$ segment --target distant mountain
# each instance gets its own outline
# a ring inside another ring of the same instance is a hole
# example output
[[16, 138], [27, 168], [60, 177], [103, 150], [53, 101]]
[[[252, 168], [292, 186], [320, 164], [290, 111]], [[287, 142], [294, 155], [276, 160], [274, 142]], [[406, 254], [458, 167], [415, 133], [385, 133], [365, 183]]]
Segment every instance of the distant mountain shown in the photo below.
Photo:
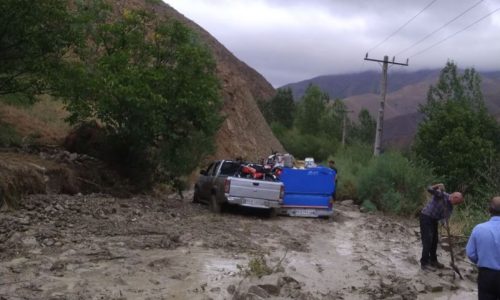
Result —
[[[429, 86], [437, 82], [440, 70], [425, 70], [414, 72], [388, 72], [388, 93], [386, 99], [384, 119], [384, 134], [383, 139], [384, 143], [400, 146], [406, 146], [412, 141], [418, 125], [422, 118], [418, 111], [419, 105], [426, 102]], [[363, 108], [367, 108], [374, 117], [378, 116], [380, 97], [380, 72], [370, 71], [356, 74], [334, 75], [322, 76], [296, 83], [285, 85], [292, 89], [296, 100], [300, 99], [309, 84], [318, 85], [321, 89], [329, 94], [331, 99], [339, 98], [344, 100], [348, 108], [353, 111], [349, 117], [356, 121], [358, 112]], [[500, 71], [493, 72], [480, 72], [482, 80], [482, 89], [486, 105], [491, 114], [500, 120]]]
[[[375, 71], [365, 71], [367, 72], [335, 75], [328, 75], [320, 76], [294, 83], [287, 84], [279, 88], [290, 87], [296, 100], [298, 100], [304, 95], [305, 91], [310, 84], [318, 85], [323, 91], [328, 93], [331, 99], [342, 99], [353, 96], [372, 93], [376, 94], [380, 94], [380, 90], [381, 72]], [[430, 69], [428, 70], [421, 70], [413, 72], [388, 72], [388, 93], [396, 91], [406, 86], [422, 82], [435, 82], [439, 75], [441, 69]], [[500, 79], [500, 71], [492, 72], [481, 72], [481, 76], [491, 79]]]

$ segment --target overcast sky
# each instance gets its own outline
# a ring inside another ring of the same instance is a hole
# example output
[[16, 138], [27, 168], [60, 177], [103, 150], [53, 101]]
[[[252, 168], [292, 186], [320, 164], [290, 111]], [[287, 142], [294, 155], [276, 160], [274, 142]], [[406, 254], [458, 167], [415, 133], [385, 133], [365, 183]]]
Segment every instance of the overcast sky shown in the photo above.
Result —
[[[396, 56], [396, 61], [404, 62], [410, 57], [410, 67], [394, 67], [393, 70], [405, 69], [411, 71], [427, 68], [442, 68], [448, 59], [454, 60], [460, 68], [474, 67], [480, 70], [500, 70], [500, 10], [463, 32], [424, 53], [413, 56], [499, 8], [500, 0], [370, 0], [163, 0], [177, 10], [204, 28], [240, 59], [258, 71], [276, 87], [326, 74], [338, 74], [380, 69], [377, 63], [363, 61], [365, 53], [377, 45], [432, 2], [430, 6], [399, 32], [381, 45], [369, 52], [369, 57], [380, 59], [385, 55]], [[399, 53], [425, 37], [475, 4], [474, 8], [427, 39], [403, 53]]]

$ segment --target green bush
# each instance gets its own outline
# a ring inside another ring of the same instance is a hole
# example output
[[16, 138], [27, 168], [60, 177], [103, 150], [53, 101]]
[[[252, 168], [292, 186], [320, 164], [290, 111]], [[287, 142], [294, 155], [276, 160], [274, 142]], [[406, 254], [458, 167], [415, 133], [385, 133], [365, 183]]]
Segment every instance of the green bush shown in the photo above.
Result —
[[21, 144], [22, 141], [21, 138], [16, 131], [11, 125], [4, 123], [0, 121], [0, 146], [3, 147], [9, 147], [22, 145]]
[[406, 158], [399, 152], [389, 152], [371, 160], [367, 167], [359, 171], [358, 182], [358, 193], [361, 200], [370, 200], [381, 210], [397, 214], [405, 215], [409, 215], [414, 213], [421, 208], [426, 199], [425, 187], [430, 183], [436, 182], [436, 178], [432, 175], [432, 171], [424, 166], [411, 161]]
[[276, 132], [281, 142], [287, 151], [293, 154], [297, 159], [303, 159], [306, 157], [313, 157], [317, 161], [324, 161], [334, 152], [337, 147], [338, 143], [337, 141], [321, 135], [302, 134], [296, 129], [285, 131], [280, 126], [273, 126], [274, 132]]
[[360, 170], [367, 166], [372, 157], [372, 150], [370, 145], [359, 143], [357, 144], [349, 145], [337, 151], [336, 156], [330, 156], [329, 159], [335, 160], [338, 172], [337, 200], [347, 199], [359, 200], [357, 189], [357, 177]]
[[376, 211], [377, 209], [377, 208], [374, 203], [373, 203], [369, 200], [364, 200], [361, 205], [363, 208], [365, 212], [369, 212]]
[[479, 200], [475, 197], [471, 195], [466, 195], [465, 198], [464, 204], [457, 206], [452, 216], [451, 221], [454, 225], [458, 227], [458, 231], [462, 233], [467, 236], [470, 234], [474, 226], [480, 223], [487, 221], [489, 218], [488, 207], [489, 199]]

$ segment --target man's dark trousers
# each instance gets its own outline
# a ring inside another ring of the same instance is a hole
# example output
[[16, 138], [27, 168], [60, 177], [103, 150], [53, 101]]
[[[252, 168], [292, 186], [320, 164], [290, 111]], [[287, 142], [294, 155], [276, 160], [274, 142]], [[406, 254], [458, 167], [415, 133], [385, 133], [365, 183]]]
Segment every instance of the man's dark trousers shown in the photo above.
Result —
[[500, 271], [480, 267], [478, 277], [478, 300], [500, 300]]
[[421, 259], [420, 261], [422, 266], [427, 265], [432, 262], [437, 262], [437, 258], [436, 251], [437, 253], [438, 235], [438, 220], [432, 218], [424, 214], [420, 214], [420, 228], [422, 244], [423, 246]]

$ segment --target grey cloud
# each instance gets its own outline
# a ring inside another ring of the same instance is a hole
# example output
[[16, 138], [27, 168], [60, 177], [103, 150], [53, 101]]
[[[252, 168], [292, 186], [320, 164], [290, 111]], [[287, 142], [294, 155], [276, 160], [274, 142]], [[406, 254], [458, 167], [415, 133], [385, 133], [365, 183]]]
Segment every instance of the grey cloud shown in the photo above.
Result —
[[[203, 26], [238, 57], [261, 73], [275, 86], [306, 79], [320, 75], [363, 71], [369, 69], [379, 69], [377, 64], [362, 62], [365, 52], [380, 42], [423, 8], [431, 0], [376, 0], [353, 0], [349, 1], [333, 0], [261, 0], [257, 2], [274, 11], [294, 13], [304, 23], [287, 25], [260, 19], [257, 30], [250, 26], [241, 26], [223, 23], [225, 14], [234, 13], [228, 10], [230, 3], [256, 3], [239, 0], [192, 0], [193, 5], [179, 5], [183, 0], [164, 0], [175, 7], [182, 7], [181, 13]], [[500, 69], [500, 61], [495, 57], [500, 51], [500, 40], [497, 35], [500, 30], [500, 21], [495, 25], [490, 17], [466, 31], [421, 55], [411, 58], [409, 71], [425, 68], [441, 68], [448, 59], [453, 59], [462, 67], [474, 66], [485, 70]], [[478, 1], [474, 0], [459, 1], [451, 0], [438, 0], [432, 6], [396, 35], [379, 47], [370, 52], [370, 56], [381, 58], [386, 54], [392, 56], [419, 40]], [[499, 1], [485, 0], [474, 9], [429, 39], [398, 57], [402, 60], [430, 46], [485, 15], [500, 5]], [[328, 20], [361, 20], [364, 25], [347, 28], [343, 30], [334, 27]], [[203, 2], [219, 12], [215, 16], [195, 10], [195, 5]], [[315, 20], [326, 15], [329, 19], [324, 23]]]

